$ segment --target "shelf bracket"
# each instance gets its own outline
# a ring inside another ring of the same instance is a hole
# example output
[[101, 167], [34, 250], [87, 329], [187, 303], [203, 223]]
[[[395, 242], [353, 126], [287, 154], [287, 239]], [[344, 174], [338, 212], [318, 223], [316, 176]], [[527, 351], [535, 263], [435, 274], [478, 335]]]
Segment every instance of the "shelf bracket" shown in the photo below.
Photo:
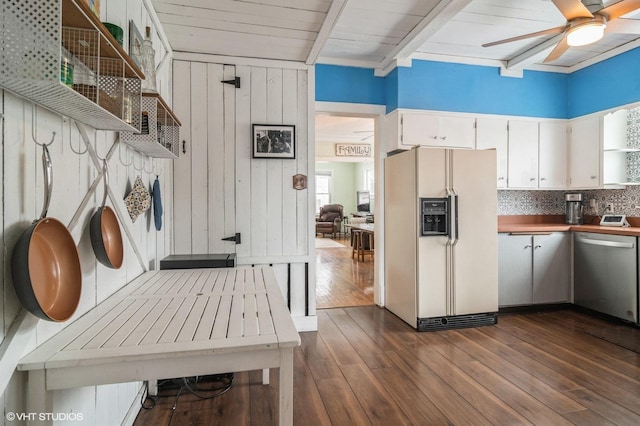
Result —
[[241, 82], [240, 77], [236, 77], [233, 79], [220, 81], [225, 84], [227, 84], [234, 85], [236, 89], [241, 87]]

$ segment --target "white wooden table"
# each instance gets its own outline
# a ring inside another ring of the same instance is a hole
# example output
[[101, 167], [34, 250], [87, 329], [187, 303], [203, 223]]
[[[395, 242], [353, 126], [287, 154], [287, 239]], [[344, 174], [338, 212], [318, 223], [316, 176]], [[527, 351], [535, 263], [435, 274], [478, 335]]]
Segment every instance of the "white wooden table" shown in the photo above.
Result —
[[151, 271], [143, 274], [22, 359], [17, 369], [28, 372], [27, 411], [31, 413], [53, 413], [53, 390], [96, 385], [192, 376], [273, 368], [279, 368], [279, 423], [284, 426], [293, 424], [293, 348], [300, 345], [300, 339], [272, 270], [268, 267], [243, 268], [172, 270]]

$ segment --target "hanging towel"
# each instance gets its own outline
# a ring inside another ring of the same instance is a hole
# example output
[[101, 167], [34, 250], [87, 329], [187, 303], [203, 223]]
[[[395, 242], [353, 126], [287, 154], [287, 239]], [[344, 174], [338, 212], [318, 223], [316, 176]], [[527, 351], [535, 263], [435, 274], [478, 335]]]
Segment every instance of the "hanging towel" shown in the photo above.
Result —
[[151, 202], [151, 195], [144, 185], [140, 176], [137, 176], [132, 189], [125, 199], [125, 205], [133, 222], [135, 222], [138, 217], [150, 208]]
[[157, 231], [160, 231], [162, 226], [162, 216], [163, 212], [162, 205], [160, 189], [160, 183], [157, 176], [153, 186], [153, 197], [154, 219], [155, 227]]

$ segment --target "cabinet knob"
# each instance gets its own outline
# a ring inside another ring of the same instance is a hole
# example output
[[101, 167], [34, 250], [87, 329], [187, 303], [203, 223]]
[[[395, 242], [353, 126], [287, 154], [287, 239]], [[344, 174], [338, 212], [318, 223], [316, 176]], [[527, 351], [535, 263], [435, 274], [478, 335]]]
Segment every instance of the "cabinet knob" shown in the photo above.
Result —
[[446, 140], [446, 136], [443, 136], [439, 138], [442, 140]]
[[590, 176], [590, 179], [595, 180], [596, 178], [596, 176]]
[[537, 249], [543, 247], [540, 245], [535, 245], [534, 249]]
[[438, 136], [432, 136], [431, 138], [435, 140], [439, 139], [438, 138]]
[[500, 176], [502, 177], [498, 177], [499, 182], [500, 180], [504, 180], [504, 177]]
[[535, 178], [530, 178], [531, 183], [532, 182], [536, 180]]
[[524, 249], [527, 249], [532, 247], [532, 245], [530, 244], [528, 244], [524, 246]]
[[542, 178], [539, 180], [543, 181], [546, 181], [546, 178]]

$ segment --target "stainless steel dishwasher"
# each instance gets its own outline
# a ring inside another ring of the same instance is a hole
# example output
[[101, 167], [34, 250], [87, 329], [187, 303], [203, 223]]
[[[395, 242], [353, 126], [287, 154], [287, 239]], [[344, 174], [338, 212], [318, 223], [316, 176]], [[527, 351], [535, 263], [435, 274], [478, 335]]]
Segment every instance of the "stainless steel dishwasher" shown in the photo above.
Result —
[[575, 232], [574, 237], [574, 304], [629, 321], [638, 322], [637, 237], [593, 233]]

